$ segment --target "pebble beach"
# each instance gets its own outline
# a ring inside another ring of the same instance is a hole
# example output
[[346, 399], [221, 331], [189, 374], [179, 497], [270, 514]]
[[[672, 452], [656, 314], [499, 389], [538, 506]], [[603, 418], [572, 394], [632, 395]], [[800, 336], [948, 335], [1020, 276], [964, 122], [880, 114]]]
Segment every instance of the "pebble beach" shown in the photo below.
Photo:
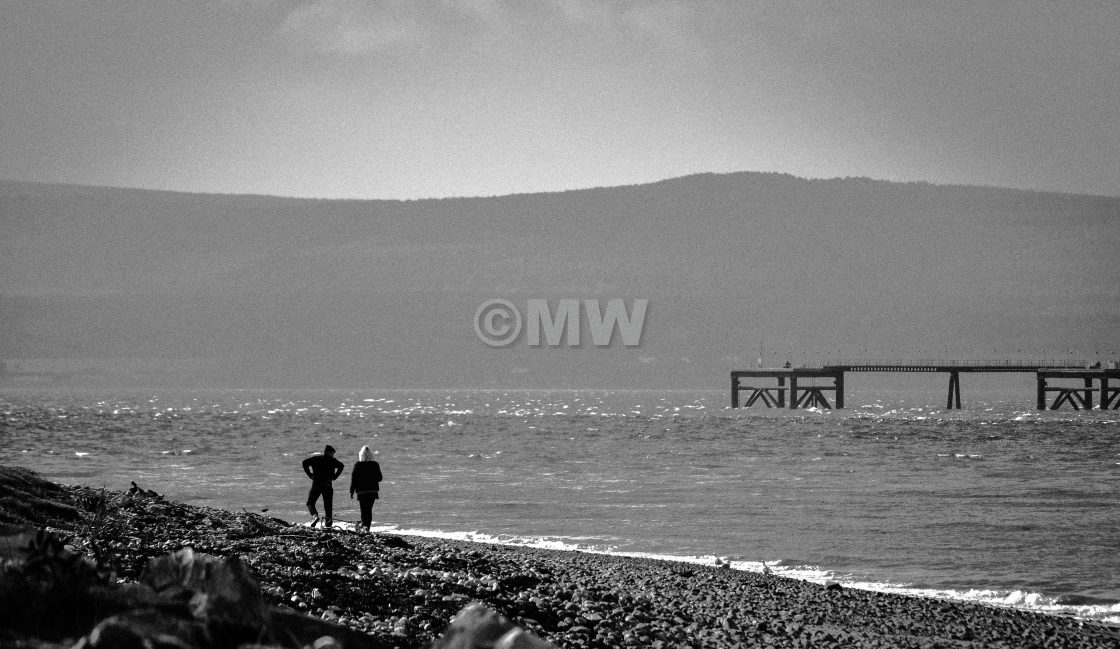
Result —
[[[0, 524], [44, 527], [121, 583], [138, 581], [151, 561], [187, 547], [197, 553], [240, 560], [251, 571], [268, 606], [342, 627], [371, 646], [410, 648], [434, 646], [457, 613], [472, 603], [481, 603], [543, 641], [562, 648], [633, 647], [1120, 647], [1120, 626], [996, 607], [872, 592], [718, 567], [636, 558], [330, 529], [310, 529], [257, 512], [220, 510], [172, 502], [157, 494], [159, 485], [140, 485], [129, 491], [114, 492], [47, 483], [25, 469], [0, 468]], [[31, 613], [2, 641], [15, 646], [72, 646], [87, 630], [79, 623], [43, 631], [33, 618], [44, 606], [23, 602]]]

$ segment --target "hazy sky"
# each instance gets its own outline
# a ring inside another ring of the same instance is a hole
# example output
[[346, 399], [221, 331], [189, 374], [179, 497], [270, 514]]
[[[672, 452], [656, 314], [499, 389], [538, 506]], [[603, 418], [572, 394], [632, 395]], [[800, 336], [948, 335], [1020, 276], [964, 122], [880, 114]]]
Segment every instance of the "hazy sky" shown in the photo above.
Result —
[[1120, 195], [1120, 0], [741, 2], [538, 0], [351, 1], [239, 0], [157, 1], [0, 0], [0, 178], [199, 191], [329, 197], [390, 198], [501, 194], [645, 182], [697, 172], [778, 171], [809, 177], [862, 176]]

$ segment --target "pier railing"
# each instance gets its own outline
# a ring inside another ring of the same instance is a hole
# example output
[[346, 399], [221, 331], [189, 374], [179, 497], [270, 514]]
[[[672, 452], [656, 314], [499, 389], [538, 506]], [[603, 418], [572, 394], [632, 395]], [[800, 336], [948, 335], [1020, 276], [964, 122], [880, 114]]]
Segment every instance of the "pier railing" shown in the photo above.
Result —
[[1029, 358], [1009, 359], [1005, 358], [993, 359], [974, 358], [970, 359], [939, 359], [921, 358], [917, 359], [897, 358], [838, 358], [836, 359], [822, 359], [816, 363], [802, 365], [806, 367], [869, 367], [873, 366], [907, 368], [915, 367], [942, 368], [947, 367], [970, 368], [992, 367], [1021, 368], [1027, 371], [1038, 369], [1082, 369], [1090, 367], [1094, 362], [1078, 359], [1047, 359]]

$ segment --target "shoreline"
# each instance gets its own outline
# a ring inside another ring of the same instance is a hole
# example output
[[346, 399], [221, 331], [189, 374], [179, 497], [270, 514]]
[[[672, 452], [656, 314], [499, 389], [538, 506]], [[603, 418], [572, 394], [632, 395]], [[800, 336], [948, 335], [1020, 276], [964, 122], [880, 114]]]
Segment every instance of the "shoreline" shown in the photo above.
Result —
[[[943, 587], [902, 585], [887, 581], [863, 580], [843, 580], [829, 571], [803, 566], [788, 567], [780, 560], [770, 562], [715, 555], [675, 555], [641, 551], [616, 551], [568, 543], [562, 540], [547, 540], [542, 537], [506, 535], [510, 540], [480, 532], [449, 532], [438, 530], [403, 528], [395, 524], [378, 525], [375, 520], [372, 530], [376, 532], [405, 537], [416, 537], [434, 541], [446, 540], [523, 548], [532, 548], [610, 556], [639, 558], [768, 574], [822, 586], [836, 584], [843, 588], [912, 597], [967, 603], [1075, 619], [1087, 622], [1097, 622], [1112, 626], [1120, 626], [1120, 606], [1114, 600], [1082, 595], [1049, 595], [1040, 592], [1018, 589], [1003, 591], [981, 586], [959, 587]], [[336, 519], [335, 525], [353, 525], [356, 521]], [[1109, 615], [1103, 617], [1098, 610], [1106, 607]]]
[[[1089, 595], [1048, 595], [1040, 592], [1020, 590], [1001, 591], [981, 586], [959, 587], [913, 586], [881, 581], [846, 581], [823, 569], [806, 566], [785, 566], [780, 558], [772, 562], [714, 555], [674, 555], [655, 553], [651, 551], [602, 549], [535, 537], [519, 537], [507, 534], [511, 541], [476, 531], [460, 532], [400, 527], [391, 523], [379, 526], [374, 520], [373, 531], [406, 538], [415, 537], [431, 540], [460, 540], [468, 543], [525, 548], [546, 549], [607, 556], [640, 558], [692, 565], [725, 568], [748, 573], [765, 573], [820, 586], [836, 585], [855, 590], [972, 604], [1056, 616], [1088, 622], [1096, 622], [1120, 627], [1120, 605], [1113, 600]], [[335, 527], [353, 525], [356, 521], [335, 519]], [[1109, 614], [1104, 615], [1099, 611], [1106, 608]], [[533, 538], [539, 538], [540, 543], [534, 543]]]
[[[235, 512], [166, 501], [143, 485], [132, 494], [48, 483], [26, 470], [0, 467], [0, 523], [50, 527], [72, 547], [128, 583], [139, 580], [149, 561], [187, 547], [216, 557], [238, 557], [254, 576], [268, 606], [286, 608], [341, 625], [386, 647], [428, 647], [444, 633], [450, 620], [470, 602], [480, 602], [555, 647], [683, 646], [720, 648], [747, 645], [847, 647], [925, 646], [1112, 647], [1120, 646], [1120, 626], [968, 602], [917, 597], [819, 584], [774, 575], [666, 560], [393, 534], [311, 529], [259, 513]], [[69, 629], [76, 637], [89, 630]]]

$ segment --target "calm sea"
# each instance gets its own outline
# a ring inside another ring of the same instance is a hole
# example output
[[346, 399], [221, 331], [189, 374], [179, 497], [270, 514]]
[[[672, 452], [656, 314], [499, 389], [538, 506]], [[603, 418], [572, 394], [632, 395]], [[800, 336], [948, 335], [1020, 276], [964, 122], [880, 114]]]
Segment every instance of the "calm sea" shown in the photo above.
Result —
[[[306, 481], [300, 460], [330, 443], [349, 467], [363, 444], [375, 449], [386, 479], [373, 515], [379, 529], [485, 541], [666, 557], [760, 571], [764, 562], [776, 573], [821, 582], [833, 580], [857, 587], [986, 602], [1120, 623], [1120, 412], [1033, 411], [1033, 393], [965, 393], [967, 410], [944, 410], [942, 392], [870, 391], [849, 395], [845, 411], [730, 410], [726, 391], [259, 391], [118, 393], [0, 392], [0, 463], [26, 466], [60, 482], [124, 490], [132, 480], [176, 500], [305, 521]], [[357, 505], [347, 497], [349, 469], [336, 484], [336, 519], [354, 521]]]

